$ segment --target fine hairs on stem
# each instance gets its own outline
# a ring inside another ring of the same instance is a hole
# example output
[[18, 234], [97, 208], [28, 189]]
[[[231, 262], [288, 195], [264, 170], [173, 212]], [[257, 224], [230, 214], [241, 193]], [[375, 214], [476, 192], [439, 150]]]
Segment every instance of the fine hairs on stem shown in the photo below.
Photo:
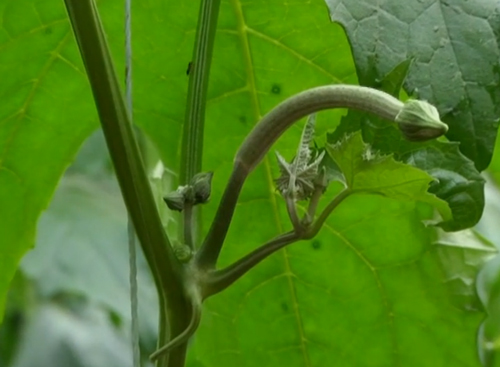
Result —
[[441, 122], [435, 108], [426, 102], [410, 100], [404, 103], [388, 94], [372, 88], [349, 85], [330, 85], [310, 89], [295, 95], [287, 99], [267, 113], [246, 138], [237, 152], [235, 157], [233, 170], [216, 213], [215, 218], [205, 239], [195, 257], [197, 266], [204, 269], [214, 269], [231, 221], [240, 191], [248, 175], [261, 161], [275, 141], [297, 120], [308, 115], [322, 110], [334, 108], [351, 108], [375, 114], [385, 119], [397, 123], [403, 134], [408, 140], [419, 141], [431, 139], [443, 134], [447, 131], [447, 125]]

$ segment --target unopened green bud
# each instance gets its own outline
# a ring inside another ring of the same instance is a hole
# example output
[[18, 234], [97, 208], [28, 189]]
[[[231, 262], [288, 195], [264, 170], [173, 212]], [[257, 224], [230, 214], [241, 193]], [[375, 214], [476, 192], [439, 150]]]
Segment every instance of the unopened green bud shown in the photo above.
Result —
[[177, 190], [172, 192], [168, 194], [163, 198], [168, 207], [172, 210], [181, 211], [184, 209], [185, 204], [186, 200], [185, 197], [186, 187], [185, 187], [180, 186]]
[[189, 261], [192, 257], [193, 253], [189, 246], [183, 245], [178, 244], [174, 246], [173, 247], [173, 251], [178, 260], [184, 263]]
[[425, 101], [415, 100], [408, 100], [404, 105], [402, 109], [398, 114], [395, 119], [398, 124], [400, 129], [406, 138], [411, 141], [424, 141], [436, 138], [444, 134], [448, 131], [448, 126], [440, 120], [439, 114], [436, 108], [432, 105]]
[[203, 172], [195, 175], [192, 179], [190, 184], [192, 188], [194, 195], [194, 204], [201, 204], [205, 203], [209, 200], [211, 192], [211, 183], [213, 175], [213, 172]]

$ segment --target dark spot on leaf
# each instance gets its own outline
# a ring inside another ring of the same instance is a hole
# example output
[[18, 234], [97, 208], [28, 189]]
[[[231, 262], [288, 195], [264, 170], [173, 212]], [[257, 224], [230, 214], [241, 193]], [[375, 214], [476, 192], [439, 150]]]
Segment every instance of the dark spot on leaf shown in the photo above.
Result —
[[188, 64], [186, 72], [186, 75], [189, 75], [193, 65], [193, 63], [191, 60]]
[[283, 311], [287, 312], [289, 309], [288, 305], [287, 304], [283, 302], [282, 304], [281, 302], [281, 307]]
[[273, 84], [272, 88], [271, 89], [271, 93], [276, 94], [280, 94], [281, 92], [281, 87], [277, 84]]
[[44, 31], [45, 36], [46, 35], [48, 35], [52, 34], [52, 28], [50, 27], [46, 27]]
[[246, 116], [241, 116], [240, 115], [239, 120], [242, 124], [246, 124], [247, 121]]
[[321, 242], [317, 240], [313, 240], [311, 244], [312, 248], [316, 250], [321, 248]]

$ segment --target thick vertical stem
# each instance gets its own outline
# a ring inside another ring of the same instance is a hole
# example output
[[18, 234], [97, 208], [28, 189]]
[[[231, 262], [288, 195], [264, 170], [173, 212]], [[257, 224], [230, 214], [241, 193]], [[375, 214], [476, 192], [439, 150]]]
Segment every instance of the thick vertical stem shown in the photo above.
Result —
[[[188, 184], [195, 174], [201, 172], [202, 166], [202, 159], [206, 97], [214, 42], [220, 4], [220, 0], [201, 0], [199, 17], [192, 62], [189, 74], [189, 85], [181, 151], [180, 180], [181, 185]], [[168, 321], [170, 328], [169, 339], [165, 335], [165, 330], [161, 330], [159, 342], [160, 347], [182, 333], [189, 324], [192, 317], [188, 299], [183, 297], [183, 313], [177, 314], [175, 309], [168, 313]], [[183, 239], [190, 248], [195, 248], [196, 236], [201, 230], [200, 210], [194, 207], [184, 211], [183, 216]], [[183, 343], [158, 360], [157, 365], [167, 366], [164, 362], [168, 361], [168, 367], [181, 367], [185, 365], [187, 343]]]
[[180, 184], [187, 184], [192, 177], [201, 171], [202, 163], [203, 138], [207, 89], [217, 23], [220, 3], [220, 0], [202, 0], [201, 4], [192, 62], [189, 75], [189, 85], [185, 118], [183, 132], [183, 137], [181, 157], [181, 161]]
[[[190, 316], [190, 312], [186, 311], [187, 299], [182, 286], [184, 276], [182, 267], [174, 254], [169, 240], [164, 231], [144, 168], [132, 127], [108, 48], [97, 9], [93, 0], [65, 0], [66, 6], [91, 86], [103, 130], [124, 200], [140, 241], [141, 246], [153, 275], [159, 293], [161, 318], [165, 322], [168, 316], [171, 332], [181, 331]], [[171, 361], [182, 362], [170, 366], [184, 366], [185, 350], [178, 348], [170, 357], [166, 356], [160, 363], [160, 367], [167, 367]], [[168, 338], [168, 331], [164, 323], [160, 327], [160, 340]]]
[[[201, 0], [199, 17], [193, 56], [189, 69], [189, 84], [185, 119], [184, 123], [181, 156], [180, 181], [182, 185], [189, 183], [193, 176], [202, 171], [202, 160], [206, 97], [214, 43], [220, 4], [220, 0]], [[189, 241], [188, 245], [193, 248], [196, 241], [196, 236], [201, 230], [201, 213], [198, 207], [183, 212], [184, 226], [190, 226], [184, 230], [185, 236]]]

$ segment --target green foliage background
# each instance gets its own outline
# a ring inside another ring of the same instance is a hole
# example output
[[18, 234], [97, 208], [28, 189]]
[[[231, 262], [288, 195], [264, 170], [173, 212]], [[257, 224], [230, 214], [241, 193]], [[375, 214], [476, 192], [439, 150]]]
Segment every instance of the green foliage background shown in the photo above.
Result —
[[[189, 366], [217, 365], [366, 366], [479, 365], [476, 349], [476, 331], [485, 315], [472, 287], [477, 268], [493, 253], [485, 240], [472, 236], [447, 237], [421, 221], [434, 219], [433, 209], [426, 204], [368, 195], [351, 196], [336, 210], [316, 239], [291, 246], [270, 257], [231, 288], [207, 302], [200, 329], [189, 352]], [[395, 0], [376, 8], [367, 1], [326, 1], [334, 19], [342, 23], [351, 41], [351, 47], [341, 26], [331, 23], [324, 1], [226, 1], [222, 2], [207, 106], [204, 169], [215, 171], [211, 203], [204, 208], [204, 231], [208, 227], [232, 166], [233, 153], [256, 122], [278, 102], [297, 92], [317, 85], [358, 82], [377, 87], [389, 72], [406, 60], [414, 57], [405, 85], [408, 93], [416, 93], [436, 104], [451, 126], [450, 138], [461, 142], [462, 154], [447, 146], [449, 160], [484, 169], [490, 160], [499, 112], [499, 7], [490, 1], [412, 1], [407, 11]], [[62, 2], [35, 0], [5, 0], [0, 3], [0, 122], [0, 270], [0, 315], [9, 284], [22, 256], [34, 245], [37, 219], [48, 205], [62, 173], [72, 163], [79, 147], [98, 125], [88, 85]], [[97, 325], [91, 336], [104, 324], [111, 336], [90, 350], [103, 350], [101, 363], [123, 365], [124, 361], [109, 356], [114, 347], [127, 353], [125, 330], [128, 322], [124, 213], [102, 154], [97, 137], [64, 178], [54, 200], [38, 226], [37, 247], [23, 262], [12, 294], [19, 292], [20, 303], [11, 302], [0, 339], [1, 365], [29, 366], [36, 354], [23, 349], [13, 360], [6, 340], [15, 340], [11, 314], [33, 309], [40, 310], [31, 320], [52, 320], [49, 324], [62, 324], [61, 314], [49, 307], [56, 303], [84, 325]], [[149, 0], [134, 2], [133, 17], [134, 56], [134, 121], [144, 130], [168, 169], [178, 172], [181, 131], [187, 87], [186, 67], [190, 62], [199, 2]], [[221, 267], [290, 227], [282, 201], [272, 185], [278, 171], [273, 156], [269, 156], [246, 183], [222, 254]], [[369, 141], [370, 132], [383, 130], [378, 149], [389, 149], [407, 163], [425, 159], [418, 167], [432, 173], [459, 169], [440, 166], [439, 159], [421, 152], [442, 151], [434, 145], [404, 145], [381, 123], [367, 117], [348, 118], [343, 123], [355, 124]], [[118, 71], [123, 69], [123, 3], [109, 0], [98, 3]], [[141, 334], [145, 351], [154, 348], [156, 315], [154, 291], [142, 261]], [[456, 194], [459, 210], [472, 202], [482, 209], [481, 195], [477, 195], [478, 172], [448, 181], [459, 188], [458, 193], [441, 188], [433, 192], [443, 199]], [[341, 123], [342, 110], [319, 114], [317, 142], [325, 143], [326, 133]], [[294, 153], [301, 133], [298, 124], [278, 142], [276, 149], [290, 160]], [[74, 294], [88, 301], [85, 307], [74, 307]], [[340, 184], [328, 188], [325, 201], [339, 191]], [[480, 218], [465, 213], [464, 223], [472, 224]], [[75, 323], [71, 335], [88, 335]], [[115, 326], [101, 320], [111, 314]]]

